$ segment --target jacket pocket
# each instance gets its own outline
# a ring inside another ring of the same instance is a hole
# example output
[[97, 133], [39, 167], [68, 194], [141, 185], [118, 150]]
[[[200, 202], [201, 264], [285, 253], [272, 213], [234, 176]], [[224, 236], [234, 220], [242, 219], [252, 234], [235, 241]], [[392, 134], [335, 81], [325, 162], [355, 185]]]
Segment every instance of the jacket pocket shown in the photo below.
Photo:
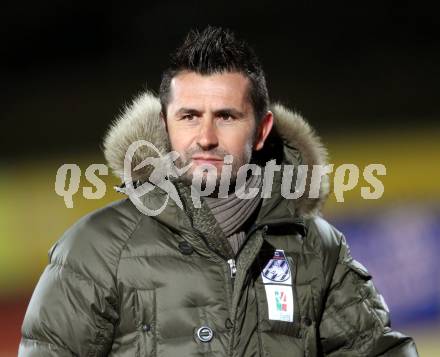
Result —
[[156, 356], [156, 295], [155, 290], [142, 290], [138, 289], [136, 292], [134, 306], [137, 333], [138, 337], [137, 340], [138, 342], [136, 352], [136, 356], [143, 357]]

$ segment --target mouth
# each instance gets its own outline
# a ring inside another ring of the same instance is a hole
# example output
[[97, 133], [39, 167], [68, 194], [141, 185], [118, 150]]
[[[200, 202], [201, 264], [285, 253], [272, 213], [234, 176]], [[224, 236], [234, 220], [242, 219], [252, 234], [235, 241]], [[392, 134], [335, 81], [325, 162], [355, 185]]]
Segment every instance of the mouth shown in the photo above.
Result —
[[213, 164], [217, 164], [221, 162], [223, 162], [223, 158], [221, 158], [213, 156], [193, 156], [192, 159], [193, 162], [197, 164], [202, 164], [206, 163]]

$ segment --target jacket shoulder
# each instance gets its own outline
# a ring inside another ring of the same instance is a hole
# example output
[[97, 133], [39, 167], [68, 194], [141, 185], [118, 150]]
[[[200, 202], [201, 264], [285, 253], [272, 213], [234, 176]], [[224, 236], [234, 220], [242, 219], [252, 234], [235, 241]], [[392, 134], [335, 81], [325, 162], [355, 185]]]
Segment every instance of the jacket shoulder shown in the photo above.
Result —
[[306, 243], [312, 247], [315, 251], [318, 250], [322, 255], [335, 254], [339, 255], [339, 250], [343, 241], [343, 234], [325, 219], [319, 216], [309, 217], [303, 220], [306, 228]]
[[50, 260], [37, 285], [30, 301], [22, 326], [22, 338], [19, 352], [19, 356], [38, 355], [51, 356], [56, 355], [95, 356], [107, 354], [110, 348], [115, 325], [119, 318], [117, 286], [115, 277], [121, 253], [125, 244], [135, 230], [142, 217], [129, 200], [118, 201], [85, 216], [68, 229], [50, 251]]
[[348, 249], [343, 234], [325, 219], [319, 216], [313, 216], [305, 219], [304, 221], [307, 233], [305, 238], [304, 243], [308, 249], [318, 256], [321, 261], [323, 271], [325, 275], [325, 280], [329, 283], [340, 257], [341, 249], [346, 248]]
[[63, 235], [52, 247], [49, 252], [49, 258], [50, 264], [62, 266], [67, 268], [81, 275], [93, 278], [99, 281], [103, 284], [112, 283], [119, 261], [121, 253], [126, 243], [130, 238], [142, 219], [142, 215], [128, 199], [124, 199], [112, 203], [102, 208], [90, 213], [83, 217], [67, 230]]

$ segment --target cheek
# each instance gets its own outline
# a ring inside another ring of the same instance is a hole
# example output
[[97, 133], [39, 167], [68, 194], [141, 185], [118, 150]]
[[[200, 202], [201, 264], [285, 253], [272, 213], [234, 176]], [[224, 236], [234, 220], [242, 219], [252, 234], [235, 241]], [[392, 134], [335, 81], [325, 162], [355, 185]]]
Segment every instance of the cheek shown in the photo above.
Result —
[[177, 152], [182, 153], [190, 147], [192, 142], [192, 136], [188, 133], [184, 133], [184, 134], [180, 131], [176, 130], [176, 131], [170, 128], [168, 132], [170, 142], [172, 150], [179, 151]]
[[252, 146], [254, 140], [253, 133], [247, 130], [237, 130], [233, 133], [228, 133], [228, 135], [224, 135], [223, 142], [223, 147], [229, 152], [235, 156], [242, 156], [249, 146], [253, 147]]

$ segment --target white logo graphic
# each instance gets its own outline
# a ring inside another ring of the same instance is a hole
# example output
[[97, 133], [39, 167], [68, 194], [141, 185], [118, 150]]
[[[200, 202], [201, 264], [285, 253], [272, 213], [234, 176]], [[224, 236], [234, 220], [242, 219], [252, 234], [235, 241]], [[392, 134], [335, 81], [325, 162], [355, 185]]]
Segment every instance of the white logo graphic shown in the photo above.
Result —
[[[161, 213], [165, 209], [170, 196], [178, 206], [183, 210], [183, 205], [175, 187], [169, 179], [171, 177], [178, 177], [184, 173], [190, 168], [190, 164], [180, 169], [174, 165], [174, 161], [179, 157], [179, 152], [172, 151], [163, 156], [157, 148], [151, 143], [145, 140], [139, 140], [130, 145], [126, 153], [124, 161], [124, 174], [125, 192], [136, 207], [143, 213], [150, 216], [155, 216]], [[149, 157], [133, 168], [133, 172], [139, 170], [151, 164], [154, 168], [150, 175], [149, 180], [143, 183], [139, 187], [135, 187], [132, 178], [132, 161], [135, 153], [141, 146], [147, 146], [155, 151], [160, 157]], [[166, 192], [166, 197], [162, 205], [156, 209], [151, 209], [146, 206], [141, 197], [156, 188], [157, 187]]]
[[265, 267], [262, 272], [263, 283], [278, 283], [291, 284], [291, 273], [290, 266], [286, 258], [283, 250], [276, 250], [274, 253], [274, 257], [269, 261]]

